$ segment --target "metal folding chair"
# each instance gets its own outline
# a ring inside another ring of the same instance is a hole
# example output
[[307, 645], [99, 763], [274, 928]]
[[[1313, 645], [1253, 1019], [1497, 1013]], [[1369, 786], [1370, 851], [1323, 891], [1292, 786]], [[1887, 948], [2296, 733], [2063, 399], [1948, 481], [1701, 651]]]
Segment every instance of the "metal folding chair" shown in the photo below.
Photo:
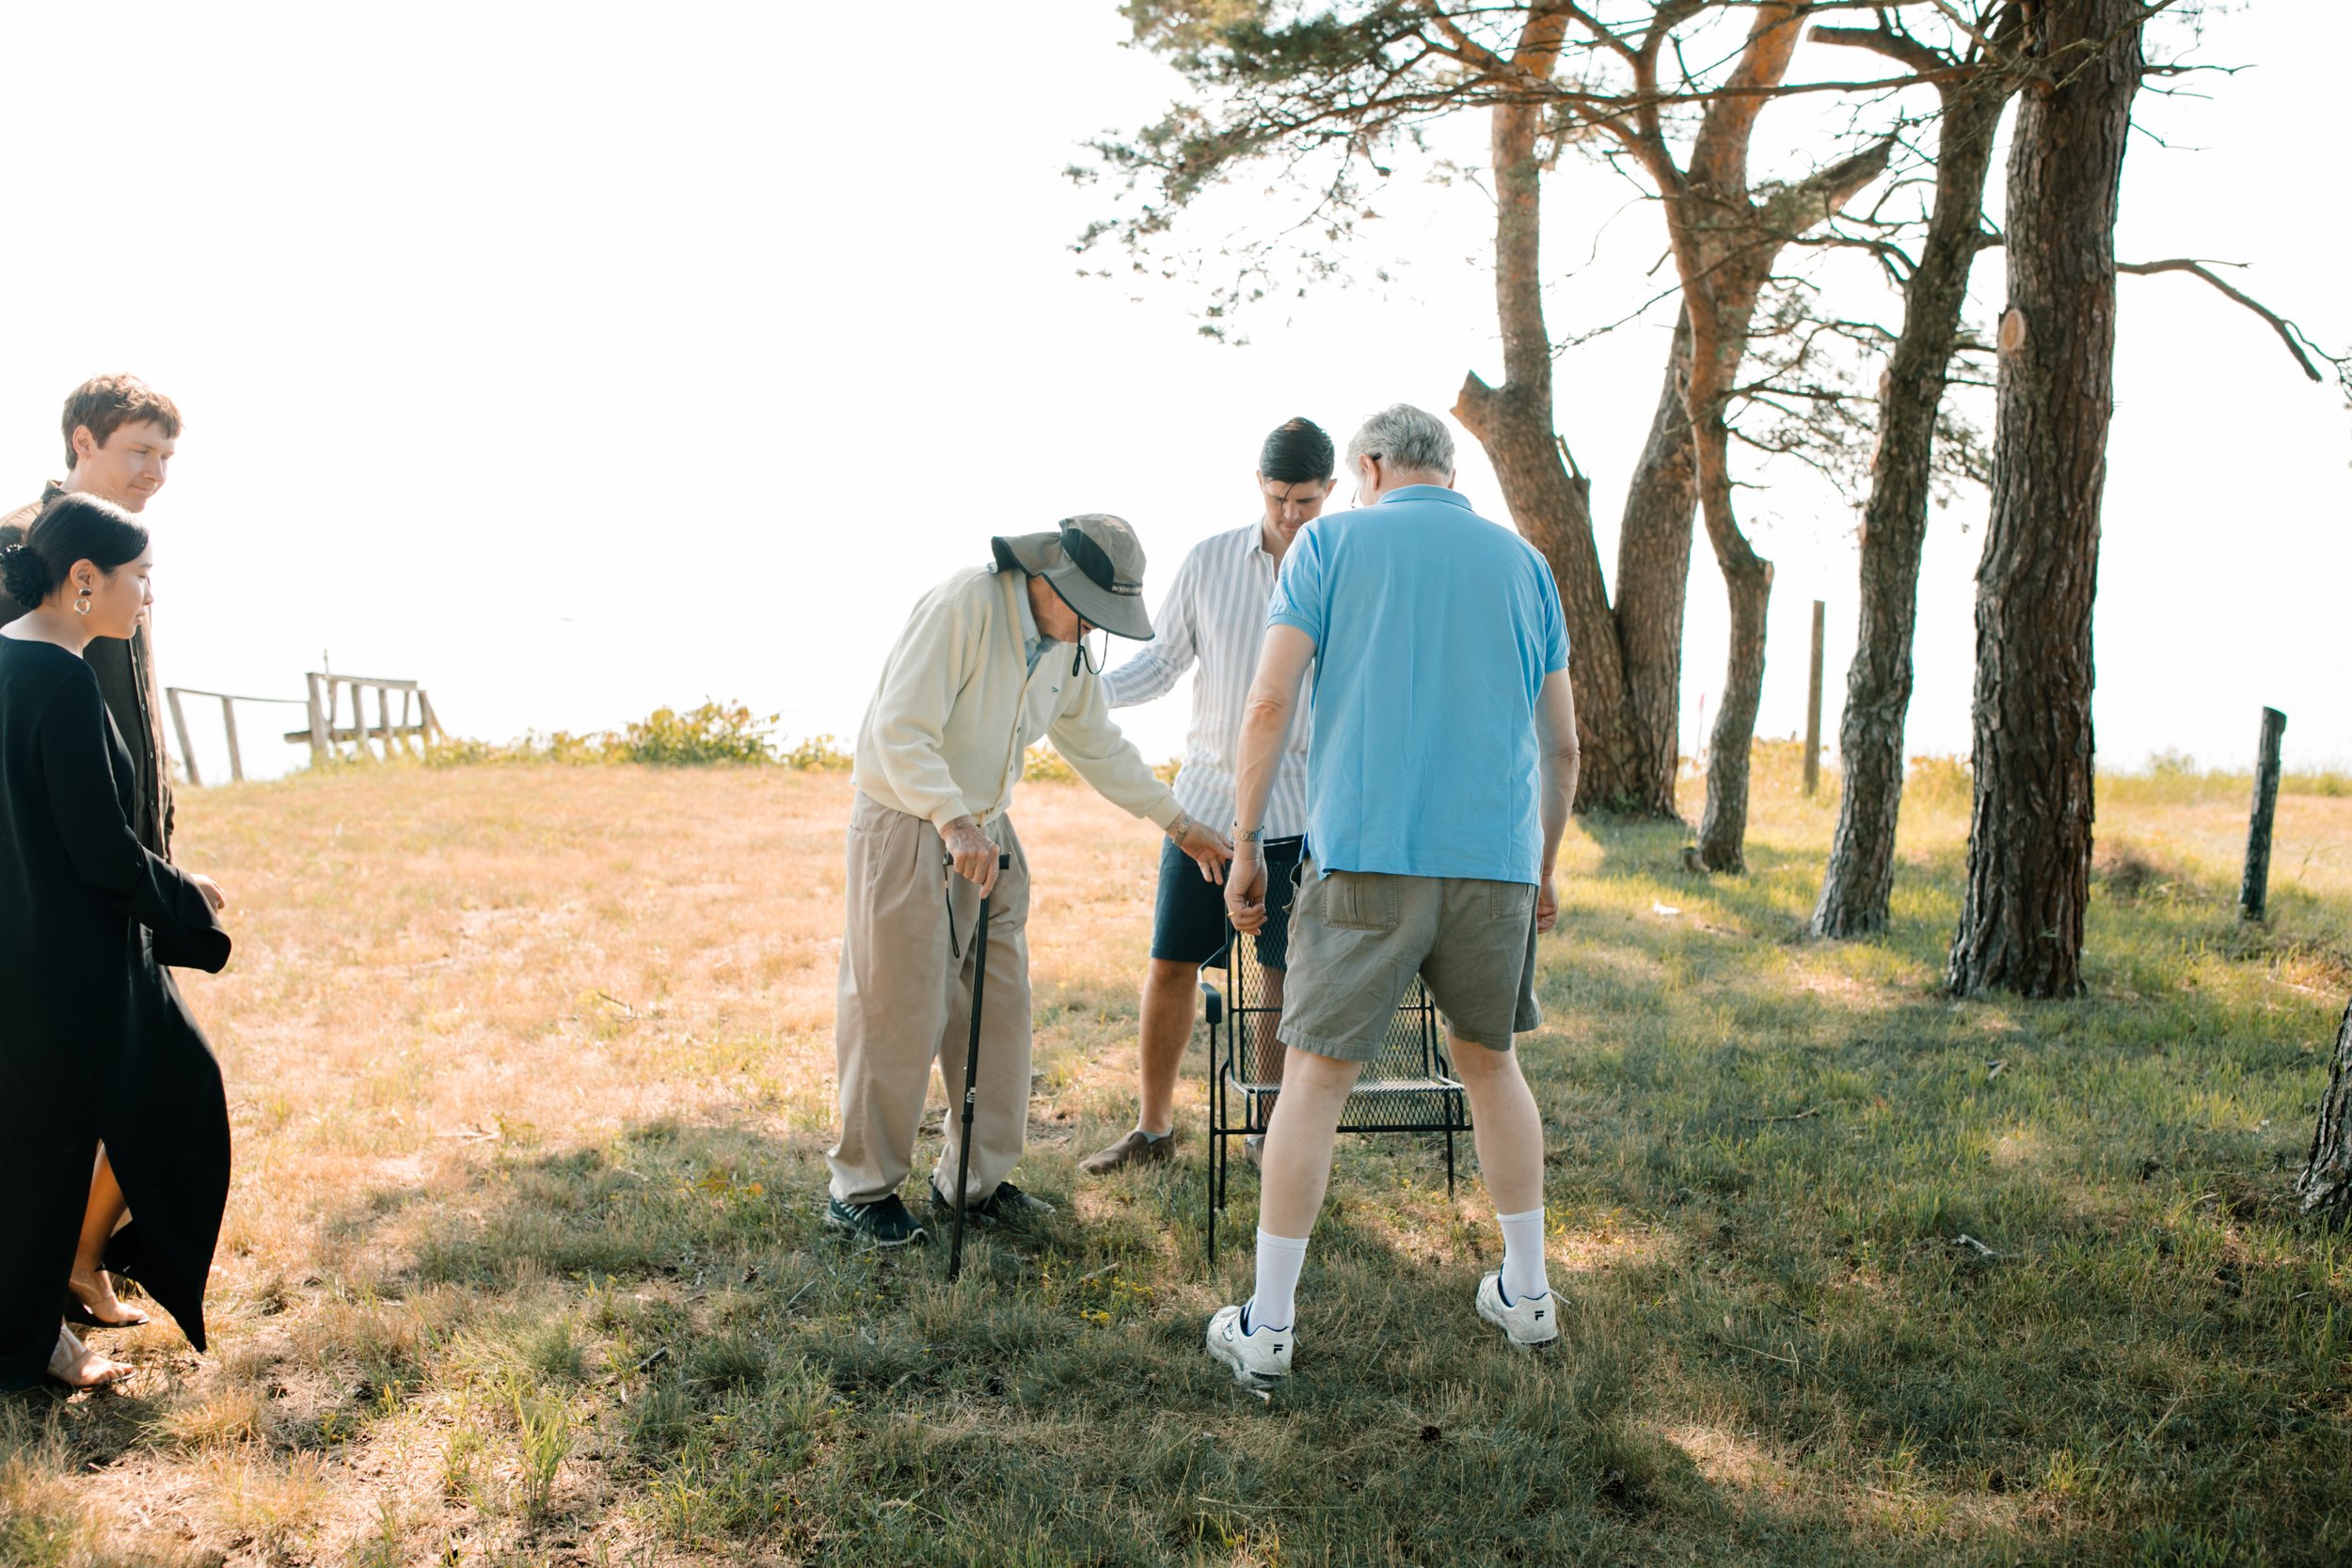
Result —
[[[1254, 942], [1229, 928], [1222, 985], [1202, 979], [1208, 1034], [1210, 1087], [1207, 1255], [1212, 1266], [1216, 1257], [1218, 1218], [1225, 1205], [1232, 1140], [1264, 1132], [1279, 1090], [1280, 1046], [1275, 1036], [1281, 1009], [1266, 997], [1265, 977], [1257, 963]], [[1466, 1089], [1454, 1076], [1434, 1004], [1417, 977], [1393, 1018], [1379, 1055], [1364, 1067], [1343, 1112], [1339, 1130], [1345, 1132], [1443, 1134], [1450, 1199], [1456, 1183], [1455, 1134], [1470, 1131]]]

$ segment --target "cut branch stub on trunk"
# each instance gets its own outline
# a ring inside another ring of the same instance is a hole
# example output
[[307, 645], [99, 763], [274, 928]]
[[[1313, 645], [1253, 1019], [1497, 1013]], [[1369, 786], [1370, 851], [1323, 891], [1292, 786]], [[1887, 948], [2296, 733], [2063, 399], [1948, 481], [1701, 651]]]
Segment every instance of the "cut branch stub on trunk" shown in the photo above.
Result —
[[2030, 12], [2026, 49], [2049, 72], [2022, 97], [2008, 174], [2008, 307], [2019, 326], [1999, 356], [1994, 494], [1978, 583], [1972, 813], [1963, 905], [1947, 974], [1950, 990], [1963, 996], [1999, 988], [2033, 997], [2078, 996], [2093, 824], [2092, 624], [2115, 343], [2114, 230], [2132, 105], [2143, 73], [2141, 0], [2049, 0]]

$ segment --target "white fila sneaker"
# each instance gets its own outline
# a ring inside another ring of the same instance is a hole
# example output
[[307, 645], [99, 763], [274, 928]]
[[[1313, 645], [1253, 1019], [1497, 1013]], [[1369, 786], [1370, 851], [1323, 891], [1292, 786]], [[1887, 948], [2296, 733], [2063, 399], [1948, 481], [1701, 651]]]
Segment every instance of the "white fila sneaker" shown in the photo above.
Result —
[[1499, 1270], [1484, 1275], [1476, 1291], [1476, 1309], [1481, 1319], [1502, 1329], [1512, 1345], [1533, 1348], [1549, 1344], [1559, 1338], [1555, 1297], [1550, 1293], [1506, 1304], [1502, 1297]]
[[1210, 1354], [1232, 1369], [1237, 1383], [1256, 1389], [1275, 1386], [1289, 1375], [1295, 1337], [1290, 1328], [1275, 1329], [1258, 1325], [1246, 1334], [1242, 1325], [1244, 1306], [1234, 1305], [1219, 1308], [1209, 1321], [1204, 1342]]

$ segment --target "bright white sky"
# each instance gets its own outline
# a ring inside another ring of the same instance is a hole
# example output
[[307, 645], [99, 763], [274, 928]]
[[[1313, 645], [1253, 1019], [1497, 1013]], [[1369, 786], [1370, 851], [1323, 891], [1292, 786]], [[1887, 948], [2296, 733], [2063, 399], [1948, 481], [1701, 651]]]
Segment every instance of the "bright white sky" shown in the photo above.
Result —
[[[853, 733], [884, 649], [918, 592], [1008, 533], [1104, 509], [1136, 523], [1162, 584], [1188, 545], [1253, 515], [1252, 462], [1263, 432], [1294, 413], [1345, 432], [1388, 401], [1447, 410], [1467, 369], [1500, 374], [1484, 254], [1491, 210], [1472, 186], [1399, 188], [1359, 254], [1398, 273], [1386, 290], [1334, 291], [1246, 321], [1246, 349], [1200, 341], [1184, 285], [1083, 278], [1068, 242], [1108, 200], [1061, 178], [1084, 136], [1152, 119], [1176, 85], [1157, 61], [1126, 49], [1113, 0], [1042, 0], [976, 24], [972, 8], [927, 0], [858, 24], [852, 50], [817, 7], [499, 4], [10, 7], [0, 22], [0, 55], [24, 66], [0, 100], [0, 181], [15, 214], [0, 356], [0, 495], [30, 497], [58, 469], [57, 406], [85, 375], [127, 368], [171, 393], [189, 420], [169, 487], [156, 502], [159, 659], [170, 683], [294, 697], [324, 651], [339, 671], [422, 679], [453, 729], [482, 736], [605, 726], [708, 694], [782, 713], [787, 733]], [[2302, 380], [2263, 325], [2186, 277], [2126, 278], [2097, 627], [2101, 756], [2129, 766], [2168, 746], [2243, 767], [2264, 702], [2285, 708], [2290, 766], [2352, 759], [2352, 706], [2341, 698], [2343, 583], [2352, 572], [2352, 422], [2335, 396]], [[2266, 3], [2209, 22], [2204, 58], [2255, 69], [2197, 81], [2212, 99], [2147, 100], [2126, 175], [2121, 253], [2252, 261], [2244, 282], [2331, 344], [2352, 341], [2341, 278], [2348, 219], [2311, 192], [2309, 150], [2338, 138], [2336, 63], [2352, 52], [2352, 8]], [[1749, 465], [1744, 508], [1777, 576], [1762, 734], [1802, 725], [1808, 601], [1829, 601], [1830, 736], [1853, 635], [1853, 516], [1821, 486]], [[1613, 319], [1644, 297], [1660, 223], [1606, 173], [1565, 166], [1548, 195], [1555, 332]], [[1605, 556], [1659, 384], [1666, 313], [1565, 356], [1558, 422], [1594, 483]], [[1923, 586], [1911, 751], [1965, 751], [1981, 491], [1933, 519]], [[1702, 536], [1692, 574], [1685, 731], [1722, 680], [1723, 590]], [[1179, 749], [1183, 692], [1129, 717], [1148, 755]], [[256, 771], [301, 754], [259, 738], [291, 713], [258, 708], [244, 722]], [[1462, 488], [1500, 518], [1492, 476], [1465, 435]], [[1977, 269], [1978, 315], [1999, 304], [2000, 259]], [[1851, 71], [1853, 58], [1807, 45], [1801, 71]], [[197, 711], [200, 762], [218, 764], [217, 718]]]

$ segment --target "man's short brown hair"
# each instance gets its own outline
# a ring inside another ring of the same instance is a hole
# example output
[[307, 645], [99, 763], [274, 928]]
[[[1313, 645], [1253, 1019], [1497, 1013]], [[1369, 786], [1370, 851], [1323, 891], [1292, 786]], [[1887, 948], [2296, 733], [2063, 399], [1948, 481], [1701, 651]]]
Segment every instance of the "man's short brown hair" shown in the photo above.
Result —
[[154, 422], [175, 440], [182, 429], [181, 416], [172, 401], [132, 374], [112, 374], [94, 377], [74, 389], [64, 404], [62, 426], [69, 471], [76, 461], [72, 440], [76, 428], [87, 427], [102, 449], [119, 428], [127, 423]]

